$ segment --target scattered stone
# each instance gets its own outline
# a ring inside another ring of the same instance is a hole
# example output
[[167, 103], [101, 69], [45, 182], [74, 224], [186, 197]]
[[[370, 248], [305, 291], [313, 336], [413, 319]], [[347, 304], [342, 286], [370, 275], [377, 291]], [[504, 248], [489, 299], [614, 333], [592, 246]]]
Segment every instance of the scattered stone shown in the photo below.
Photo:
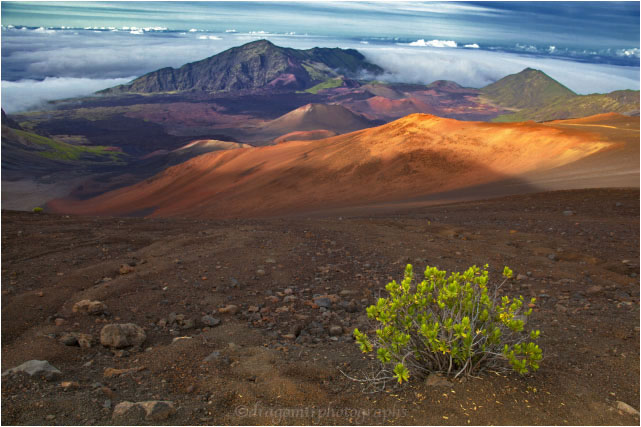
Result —
[[126, 374], [142, 371], [142, 370], [147, 369], [144, 366], [142, 367], [138, 367], [122, 369], [111, 368], [107, 368], [105, 369], [103, 374], [104, 378], [111, 378], [119, 376]]
[[526, 280], [528, 277], [527, 275], [519, 274], [517, 274], [516, 279], [518, 281]]
[[452, 383], [445, 378], [441, 376], [434, 374], [430, 374], [427, 378], [425, 382], [425, 385], [429, 387], [448, 387], [452, 386]]
[[563, 215], [567, 216], [571, 216], [575, 215], [575, 212], [571, 210], [565, 210], [567, 211], [563, 211]]
[[181, 329], [192, 329], [196, 327], [196, 323], [194, 319], [190, 318], [186, 319], [183, 319], [183, 320], [179, 322]]
[[45, 360], [30, 360], [18, 366], [5, 371], [2, 375], [3, 376], [16, 373], [23, 372], [31, 376], [43, 377], [48, 380], [53, 380], [60, 376], [62, 372], [53, 366], [49, 364], [49, 362]]
[[81, 313], [85, 314], [98, 315], [103, 313], [107, 310], [107, 306], [101, 301], [82, 300], [75, 303], [72, 309], [73, 313]]
[[329, 335], [332, 336], [338, 336], [342, 335], [343, 331], [343, 330], [342, 326], [334, 325], [329, 328]]
[[332, 304], [330, 298], [326, 297], [318, 297], [313, 299], [313, 301], [317, 306], [327, 308], [331, 308]]
[[259, 311], [259, 307], [255, 306], [249, 306], [247, 310], [250, 313], [255, 313]]
[[620, 411], [627, 414], [635, 416], [639, 416], [639, 411], [630, 405], [624, 402], [620, 401], [616, 401], [616, 408]]
[[119, 269], [119, 274], [123, 275], [128, 274], [134, 271], [134, 268], [131, 266], [127, 264], [122, 264]]
[[144, 402], [121, 402], [117, 404], [112, 415], [113, 420], [122, 424], [130, 424], [140, 420], [144, 417], [148, 421], [161, 421], [165, 420], [177, 412], [173, 402], [165, 400], [151, 400]]
[[82, 348], [90, 348], [93, 346], [94, 340], [92, 336], [93, 335], [81, 333], [75, 333], [78, 345]]
[[201, 317], [201, 323], [205, 325], [205, 326], [214, 327], [220, 325], [221, 321], [220, 320], [209, 315], [205, 315]]
[[276, 262], [277, 261], [273, 258], [267, 258], [265, 261], [265, 263], [270, 264], [275, 264]]
[[135, 424], [144, 417], [146, 413], [144, 409], [136, 403], [125, 401], [116, 405], [112, 414], [112, 418], [116, 423], [124, 425], [129, 424]]
[[74, 346], [78, 345], [78, 340], [74, 333], [65, 333], [60, 337], [59, 341], [63, 344], [67, 346]]
[[284, 338], [288, 340], [294, 340], [296, 339], [296, 335], [292, 333], [287, 334], [283, 335], [283, 339]]
[[556, 304], [555, 308], [557, 312], [563, 313], [567, 312], [567, 307], [564, 306], [560, 304]]
[[223, 314], [228, 313], [233, 315], [237, 313], [238, 309], [239, 308], [235, 305], [233, 305], [229, 304], [231, 305], [227, 305], [224, 307], [219, 309], [218, 311]]
[[125, 324], [109, 324], [103, 327], [100, 334], [100, 341], [103, 346], [115, 348], [122, 348], [130, 346], [140, 346], [146, 339], [146, 333], [142, 328], [132, 323]]
[[66, 322], [66, 320], [62, 318], [56, 318], [55, 321], [54, 320], [56, 326], [61, 326], [65, 324]]
[[47, 421], [51, 421], [55, 420], [56, 416], [52, 414], [50, 414], [45, 417]]
[[173, 402], [169, 401], [147, 401], [138, 403], [146, 412], [145, 419], [151, 421], [158, 421], [165, 420], [176, 412]]
[[592, 285], [594, 286], [590, 286], [586, 291], [587, 295], [594, 295], [600, 293], [603, 289], [603, 287], [598, 285]]
[[204, 362], [210, 362], [218, 360], [220, 357], [220, 351], [214, 351], [208, 355], [203, 361]]
[[178, 341], [183, 340], [190, 340], [193, 338], [189, 336], [180, 336], [172, 339], [172, 344]]
[[551, 253], [553, 254], [549, 254], [548, 253], [547, 258], [553, 261], [556, 261], [557, 259], [557, 258], [556, 254], [555, 254]]
[[293, 295], [287, 295], [283, 300], [284, 303], [288, 303], [293, 302], [297, 300], [297, 297]]
[[79, 383], [74, 381], [64, 381], [60, 383], [60, 387], [61, 387], [65, 390], [73, 389], [78, 388], [80, 387]]
[[266, 273], [264, 269], [259, 269], [257, 270], [256, 271], [256, 275], [259, 276], [264, 276]]

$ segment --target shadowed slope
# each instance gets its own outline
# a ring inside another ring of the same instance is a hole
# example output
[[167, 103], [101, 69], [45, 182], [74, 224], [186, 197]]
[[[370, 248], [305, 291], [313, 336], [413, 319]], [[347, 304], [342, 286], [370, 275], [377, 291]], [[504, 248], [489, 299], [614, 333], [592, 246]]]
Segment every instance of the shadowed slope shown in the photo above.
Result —
[[171, 168], [146, 181], [81, 202], [62, 200], [53, 201], [49, 206], [53, 211], [92, 215], [125, 215], [143, 211], [155, 216], [221, 217], [274, 215], [403, 199], [501, 180], [506, 177], [563, 166], [609, 147], [599, 136], [582, 130], [531, 123], [493, 124], [478, 122], [464, 122], [427, 115], [415, 114], [385, 125], [317, 141], [294, 141], [274, 146], [226, 151], [203, 155]]

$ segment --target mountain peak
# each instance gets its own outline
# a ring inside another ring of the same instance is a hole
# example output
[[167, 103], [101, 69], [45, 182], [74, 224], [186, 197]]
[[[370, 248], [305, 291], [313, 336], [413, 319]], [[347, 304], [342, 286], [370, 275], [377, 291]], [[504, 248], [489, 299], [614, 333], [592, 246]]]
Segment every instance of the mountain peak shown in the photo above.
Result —
[[492, 102], [500, 106], [507, 108], [515, 108], [519, 109], [528, 108], [540, 108], [560, 100], [570, 98], [577, 95], [569, 89], [540, 70], [527, 68], [516, 74], [509, 75], [481, 89], [481, 93]]
[[307, 89], [342, 74], [355, 76], [364, 71], [377, 75], [383, 71], [380, 67], [370, 63], [357, 50], [334, 48], [316, 48], [305, 50], [280, 47], [265, 39], [260, 39], [241, 46], [232, 48], [205, 59], [184, 65], [178, 69], [164, 68], [147, 74], [127, 84], [103, 91], [100, 93], [145, 93], [179, 91], [223, 92], [245, 90], [296, 90]]

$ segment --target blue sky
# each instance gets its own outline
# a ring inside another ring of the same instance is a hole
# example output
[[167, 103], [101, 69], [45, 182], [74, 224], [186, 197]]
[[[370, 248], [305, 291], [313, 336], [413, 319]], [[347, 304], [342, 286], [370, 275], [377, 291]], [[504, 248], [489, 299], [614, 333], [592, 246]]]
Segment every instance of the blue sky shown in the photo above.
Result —
[[[27, 89], [31, 98], [76, 96], [121, 82], [165, 66], [176, 67], [258, 38], [268, 38], [278, 45], [299, 48], [319, 46], [357, 48], [371, 60], [388, 69], [387, 77], [391, 80], [425, 83], [438, 79], [451, 79], [468, 86], [479, 87], [529, 66], [541, 69], [579, 93], [605, 92], [617, 89], [639, 89], [639, 2], [307, 2], [2, 2], [2, 95], [18, 94], [17, 99], [24, 98]], [[16, 110], [3, 100], [3, 107]]]

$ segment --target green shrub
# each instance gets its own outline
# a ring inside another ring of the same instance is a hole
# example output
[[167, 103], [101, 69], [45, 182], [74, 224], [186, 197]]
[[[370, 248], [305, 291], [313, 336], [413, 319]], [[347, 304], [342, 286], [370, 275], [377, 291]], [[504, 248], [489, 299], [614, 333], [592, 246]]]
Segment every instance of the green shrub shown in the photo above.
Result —
[[400, 284], [393, 281], [386, 286], [389, 298], [379, 298], [377, 303], [367, 308], [368, 317], [379, 322], [375, 337], [370, 340], [366, 335], [355, 328], [354, 335], [363, 352], [376, 351], [378, 359], [382, 364], [385, 375], [378, 375], [376, 379], [396, 379], [400, 384], [413, 376], [420, 377], [430, 373], [442, 373], [449, 376], [470, 375], [488, 368], [500, 369], [507, 362], [516, 372], [523, 374], [537, 370], [542, 356], [542, 351], [534, 341], [541, 334], [538, 330], [528, 333], [524, 330], [525, 320], [533, 311], [524, 307], [523, 297], [513, 298], [497, 296], [498, 289], [512, 276], [512, 271], [506, 266], [503, 272], [504, 281], [489, 291], [487, 264], [483, 269], [473, 266], [463, 273], [453, 273], [446, 277], [446, 272], [433, 267], [426, 267], [423, 282], [413, 285], [413, 267], [407, 264], [404, 279]]
[[32, 211], [34, 212], [32, 213], [41, 213], [43, 212], [43, 208], [41, 207], [34, 207]]

